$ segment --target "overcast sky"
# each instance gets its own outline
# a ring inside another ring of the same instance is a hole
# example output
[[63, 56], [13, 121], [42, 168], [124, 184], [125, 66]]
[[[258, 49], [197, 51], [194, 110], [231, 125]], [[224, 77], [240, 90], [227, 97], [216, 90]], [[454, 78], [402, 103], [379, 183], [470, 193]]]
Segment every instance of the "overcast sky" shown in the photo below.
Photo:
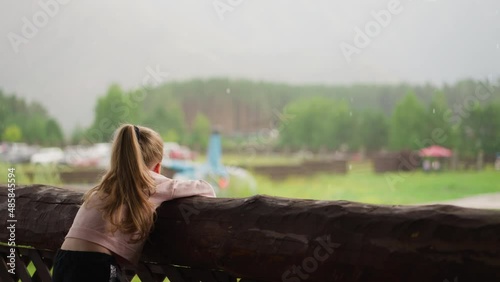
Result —
[[[500, 1], [438, 0], [384, 0], [380, 1], [286, 0], [150, 0], [118, 0], [96, 1], [57, 0], [26, 1], [2, 0], [0, 7], [0, 88], [7, 92], [42, 102], [68, 132], [78, 123], [83, 126], [91, 124], [96, 97], [104, 94], [111, 82], [116, 82], [126, 89], [140, 86], [142, 81], [148, 74], [147, 67], [170, 73], [164, 81], [204, 77], [222, 76], [294, 83], [324, 83], [331, 84], [363, 82], [395, 83], [403, 81], [414, 83], [432, 82], [439, 85], [444, 82], [452, 83], [463, 78], [485, 78], [490, 75], [498, 77], [500, 73]], [[341, 46], [352, 52], [348, 58], [344, 55]]]

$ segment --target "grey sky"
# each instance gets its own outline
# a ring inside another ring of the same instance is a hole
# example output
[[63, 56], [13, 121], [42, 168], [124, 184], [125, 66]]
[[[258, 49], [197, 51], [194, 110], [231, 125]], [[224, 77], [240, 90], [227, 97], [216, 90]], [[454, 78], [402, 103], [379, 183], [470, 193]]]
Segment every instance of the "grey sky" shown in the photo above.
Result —
[[[78, 123], [86, 127], [92, 120], [95, 98], [105, 92], [110, 83], [117, 82], [126, 89], [141, 86], [141, 81], [147, 74], [146, 67], [158, 67], [176, 80], [197, 77], [223, 76], [295, 83], [310, 83], [315, 82], [331, 84], [362, 82], [431, 82], [439, 84], [465, 78], [482, 78], [500, 75], [500, 1], [430, 0], [400, 0], [400, 12], [391, 16], [390, 22], [375, 35], [367, 46], [359, 49], [359, 54], [353, 54], [349, 63], [339, 47], [342, 41], [354, 46], [355, 26], [363, 30], [374, 19], [372, 13], [385, 9], [391, 1], [273, 0], [170, 1], [166, 0], [141, 1], [123, 0], [93, 1], [64, 0], [67, 4], [57, 4], [58, 9], [30, 39], [23, 35], [23, 16], [33, 23], [33, 16], [45, 10], [39, 4], [57, 0], [25, 1], [2, 0], [0, 12], [0, 86], [4, 91], [42, 102], [68, 132]], [[221, 16], [214, 7], [214, 3], [237, 3]], [[14, 33], [28, 41], [18, 45], [16, 54], [9, 38]]]

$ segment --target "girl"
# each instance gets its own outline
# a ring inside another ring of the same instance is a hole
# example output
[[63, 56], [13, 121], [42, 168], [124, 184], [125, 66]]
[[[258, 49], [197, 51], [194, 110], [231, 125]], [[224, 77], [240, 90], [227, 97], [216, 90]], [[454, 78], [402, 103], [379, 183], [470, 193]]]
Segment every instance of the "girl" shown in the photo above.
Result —
[[176, 181], [160, 175], [160, 171], [163, 154], [163, 143], [159, 134], [148, 128], [126, 124], [120, 127], [115, 133], [112, 149], [110, 168], [97, 186], [89, 190], [84, 196], [84, 202], [78, 212], [61, 248], [56, 255], [53, 273], [53, 282], [69, 282], [88, 281], [97, 282], [120, 281], [120, 266], [128, 265], [135, 266], [139, 260], [143, 245], [154, 223], [155, 210], [162, 202], [176, 198], [198, 195], [212, 197], [216, 197], [213, 188], [206, 181]]

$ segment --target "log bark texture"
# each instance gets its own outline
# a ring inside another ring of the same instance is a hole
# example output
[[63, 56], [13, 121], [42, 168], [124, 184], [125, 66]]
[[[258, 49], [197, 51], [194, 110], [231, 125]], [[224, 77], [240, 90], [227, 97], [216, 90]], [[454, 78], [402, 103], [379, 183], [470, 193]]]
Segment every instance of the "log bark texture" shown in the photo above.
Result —
[[[380, 206], [341, 201], [319, 201], [255, 196], [242, 199], [214, 199], [198, 197], [180, 199], [164, 203], [158, 210], [156, 226], [145, 247], [142, 260], [173, 264], [205, 269], [218, 269], [237, 277], [261, 281], [384, 281], [435, 281], [439, 282], [490, 281], [500, 281], [500, 212], [439, 205], [427, 206]], [[78, 209], [82, 194], [52, 187], [35, 185], [16, 189], [16, 244], [34, 246], [38, 249], [58, 249]], [[0, 186], [0, 222], [7, 222], [7, 195], [5, 186]], [[5, 242], [9, 234], [4, 227], [0, 234], [0, 242]]]

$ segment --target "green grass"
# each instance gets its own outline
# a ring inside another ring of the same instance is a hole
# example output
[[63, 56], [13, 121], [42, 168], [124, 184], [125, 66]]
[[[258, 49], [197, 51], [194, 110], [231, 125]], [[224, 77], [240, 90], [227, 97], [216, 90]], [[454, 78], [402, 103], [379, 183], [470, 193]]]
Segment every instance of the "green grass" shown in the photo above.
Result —
[[[226, 165], [237, 166], [246, 166], [269, 165], [287, 165], [300, 164], [304, 157], [297, 155], [289, 156], [276, 154], [264, 155], [255, 155], [251, 153], [247, 154], [224, 154], [222, 158], [222, 162]], [[206, 155], [199, 155], [196, 160], [198, 162], [206, 162]]]
[[17, 185], [40, 184], [44, 184], [57, 186], [61, 186], [62, 182], [59, 176], [59, 172], [64, 170], [68, 170], [68, 168], [64, 166], [47, 165], [21, 164], [12, 164], [4, 163], [0, 162], [0, 176], [4, 175], [5, 179], [0, 179], [0, 183], [7, 183], [7, 170], [10, 168], [15, 168], [15, 177]]
[[[367, 162], [360, 163], [352, 162], [351, 169], [347, 175], [335, 175], [321, 174], [310, 177], [291, 177], [283, 181], [273, 181], [263, 176], [255, 175], [255, 189], [250, 189], [248, 179], [232, 179], [229, 189], [219, 192], [218, 197], [244, 197], [259, 194], [294, 198], [328, 200], [346, 200], [376, 204], [416, 204], [448, 200], [487, 193], [500, 192], [500, 172], [496, 171], [489, 167], [482, 171], [445, 171], [437, 173], [425, 173], [421, 171], [402, 173], [375, 174], [372, 169], [371, 163]], [[62, 185], [58, 176], [52, 172], [62, 168], [51, 168], [35, 167], [31, 165], [16, 165], [16, 184], [23, 184], [40, 183], [58, 186]], [[270, 165], [299, 163], [301, 159], [281, 156], [260, 156], [256, 157], [237, 155], [225, 155], [224, 164]], [[31, 182], [26, 175], [26, 171], [37, 171]], [[9, 165], [0, 163], [0, 171], [5, 171], [6, 176]], [[0, 181], [0, 183], [6, 183], [6, 178]]]
[[228, 154], [223, 156], [223, 163], [227, 165], [244, 166], [269, 165], [289, 165], [300, 164], [303, 159], [300, 155], [291, 156], [279, 155], [262, 155], [256, 156], [251, 154], [245, 155]]
[[[375, 174], [372, 170], [370, 165], [365, 163], [359, 164], [354, 163], [350, 172], [346, 175], [335, 175], [321, 174], [311, 177], [291, 177], [283, 181], [274, 181], [261, 176], [256, 176], [257, 188], [257, 194], [294, 198], [326, 200], [345, 200], [376, 204], [416, 204], [455, 199], [486, 193], [500, 192], [500, 172], [494, 170], [490, 167], [482, 171], [445, 171], [437, 173], [425, 173], [420, 171], [395, 173]], [[249, 196], [247, 190], [236, 188], [224, 196], [242, 197]], [[234, 186], [242, 185], [239, 183]]]

